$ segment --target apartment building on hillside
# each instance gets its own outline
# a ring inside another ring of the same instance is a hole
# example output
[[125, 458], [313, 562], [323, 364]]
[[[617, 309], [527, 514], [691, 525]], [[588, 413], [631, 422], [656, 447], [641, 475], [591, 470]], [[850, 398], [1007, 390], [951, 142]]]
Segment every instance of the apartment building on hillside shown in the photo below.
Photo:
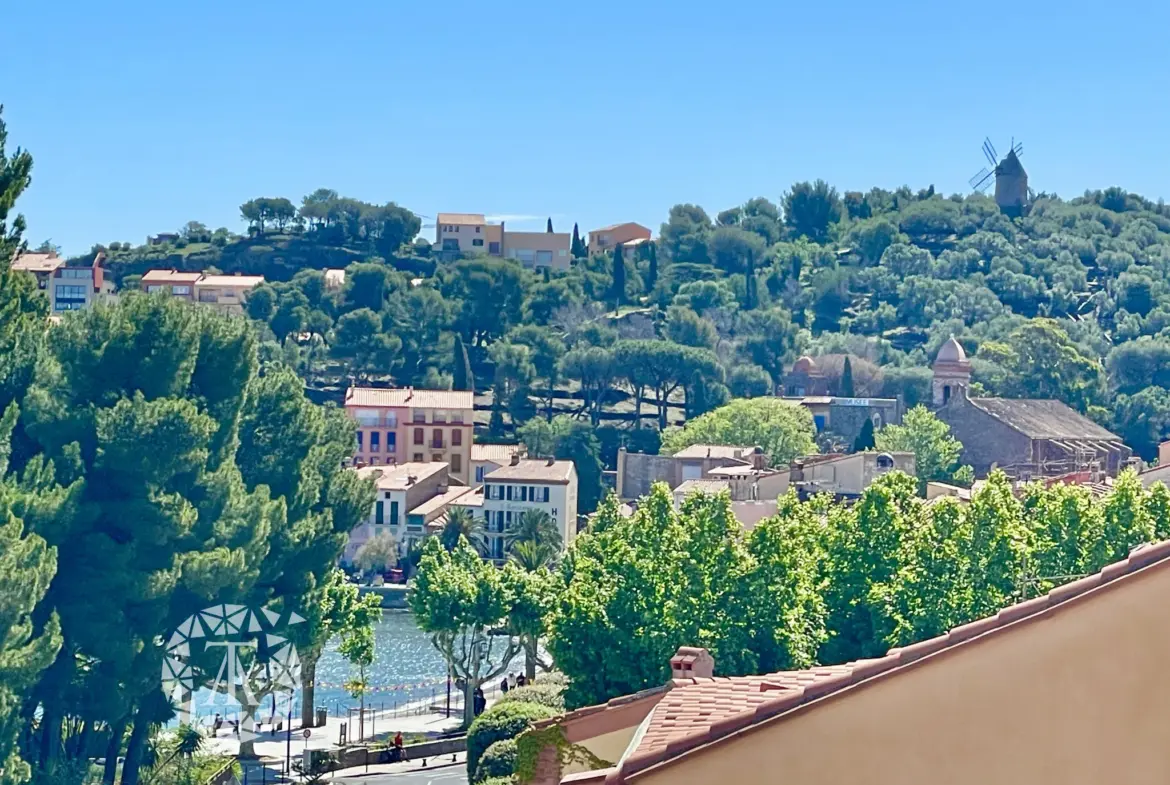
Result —
[[529, 268], [545, 267], [564, 270], [569, 269], [571, 261], [570, 253], [571, 235], [567, 233], [549, 232], [508, 231], [504, 223], [488, 223], [483, 214], [439, 213], [436, 220], [436, 245], [441, 255], [450, 258], [457, 254], [470, 255], [480, 254], [517, 260]]
[[193, 284], [196, 302], [209, 305], [228, 313], [242, 313], [249, 293], [266, 280], [262, 275], [211, 275], [205, 274]]
[[484, 477], [483, 498], [484, 535], [487, 541], [489, 558], [501, 561], [505, 556], [505, 536], [524, 511], [533, 509], [542, 510], [551, 516], [561, 534], [564, 548], [576, 538], [578, 483], [574, 462], [550, 459], [530, 460], [521, 459], [517, 453], [507, 465], [489, 473]]
[[149, 271], [142, 276], [139, 286], [142, 291], [152, 294], [157, 293], [167, 293], [174, 297], [189, 301], [195, 301], [195, 284], [203, 277], [203, 273], [196, 271], [192, 272], [180, 271], [172, 269], [155, 269]]
[[590, 231], [588, 235], [588, 250], [590, 255], [602, 253], [610, 253], [616, 245], [621, 244], [627, 253], [632, 249], [651, 240], [652, 234], [650, 229], [634, 222], [627, 222], [611, 225]]
[[104, 264], [106, 255], [102, 252], [97, 252], [92, 262], [65, 262], [54, 269], [48, 285], [51, 313], [56, 314], [87, 308], [98, 302], [106, 301], [115, 297], [113, 282], [105, 277]]
[[467, 391], [423, 390], [412, 388], [387, 388], [351, 387], [346, 391], [344, 407], [357, 424], [357, 441], [354, 459], [358, 464], [371, 466], [431, 462], [448, 464], [451, 477], [464, 484], [468, 484], [474, 428], [473, 392]]

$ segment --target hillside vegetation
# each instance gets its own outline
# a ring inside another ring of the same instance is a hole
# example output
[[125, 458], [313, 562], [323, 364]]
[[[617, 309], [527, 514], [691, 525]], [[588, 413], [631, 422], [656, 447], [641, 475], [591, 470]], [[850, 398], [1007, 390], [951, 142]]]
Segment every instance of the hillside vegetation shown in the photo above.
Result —
[[[656, 240], [616, 269], [613, 257], [578, 258], [569, 272], [527, 271], [514, 262], [484, 257], [439, 261], [420, 237], [421, 221], [403, 207], [360, 203], [321, 188], [295, 208], [288, 199], [258, 199], [241, 206], [250, 231], [244, 237], [190, 223], [175, 244], [132, 248], [112, 243], [108, 254], [114, 275], [129, 284], [149, 267], [168, 266], [263, 274], [271, 281], [252, 296], [250, 315], [268, 327], [271, 352], [283, 352], [315, 386], [334, 395], [350, 380], [492, 389], [492, 430], [499, 436], [538, 414], [574, 413], [593, 422], [661, 429], [736, 398], [765, 394], [799, 353], [823, 354], [822, 369], [838, 381], [848, 355], [855, 395], [902, 395], [910, 405], [928, 396], [931, 357], [947, 336], [956, 335], [973, 358], [976, 393], [1058, 398], [1113, 428], [1147, 458], [1170, 427], [1170, 209], [1114, 187], [1068, 200], [1040, 193], [1024, 218], [1009, 219], [984, 195], [942, 197], [931, 188], [839, 193], [820, 181], [796, 184], [776, 203], [757, 197], [713, 215], [697, 205], [672, 206]], [[321, 269], [345, 266], [349, 275], [343, 290], [327, 290]]]

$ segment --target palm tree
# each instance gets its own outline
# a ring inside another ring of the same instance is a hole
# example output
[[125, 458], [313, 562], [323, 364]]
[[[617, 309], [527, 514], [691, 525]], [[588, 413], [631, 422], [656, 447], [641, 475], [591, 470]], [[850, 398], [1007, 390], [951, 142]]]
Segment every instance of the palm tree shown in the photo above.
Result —
[[468, 508], [460, 506], [451, 506], [447, 512], [447, 519], [439, 535], [440, 541], [446, 550], [451, 551], [456, 547], [461, 536], [465, 537], [472, 546], [482, 553], [484, 549], [483, 544], [483, 521], [472, 514]]
[[527, 542], [550, 547], [554, 553], [559, 553], [562, 548], [563, 540], [554, 520], [547, 512], [537, 509], [528, 509], [515, 518], [513, 522], [505, 536], [506, 547], [509, 552], [518, 544]]
[[189, 782], [192, 758], [203, 749], [205, 740], [198, 728], [187, 724], [182, 724], [177, 729], [167, 758], [159, 762], [157, 748], [147, 757], [152, 761], [148, 764], [149, 772], [146, 779], [147, 785], [153, 783], [161, 772], [165, 769], [177, 758], [181, 758], [185, 761], [182, 776], [184, 782]]
[[558, 551], [549, 544], [530, 541], [517, 541], [511, 547], [509, 553], [509, 559], [526, 572], [534, 572], [546, 568], [550, 569], [556, 566], [559, 555]]

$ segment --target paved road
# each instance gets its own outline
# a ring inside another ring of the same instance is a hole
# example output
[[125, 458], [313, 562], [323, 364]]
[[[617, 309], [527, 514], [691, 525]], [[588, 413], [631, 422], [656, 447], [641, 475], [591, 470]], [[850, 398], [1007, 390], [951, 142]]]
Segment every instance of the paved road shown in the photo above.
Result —
[[368, 775], [354, 775], [333, 779], [328, 782], [350, 785], [464, 785], [468, 782], [466, 770], [464, 766], [460, 765], [431, 771], [419, 770], [401, 773], [387, 774], [372, 773]]

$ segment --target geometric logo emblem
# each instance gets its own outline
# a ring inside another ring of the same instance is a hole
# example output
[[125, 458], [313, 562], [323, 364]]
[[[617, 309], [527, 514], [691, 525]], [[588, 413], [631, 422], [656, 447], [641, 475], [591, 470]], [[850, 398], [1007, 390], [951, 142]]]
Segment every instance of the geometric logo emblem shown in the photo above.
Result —
[[266, 608], [255, 609], [237, 604], [219, 604], [205, 609], [185, 619], [167, 638], [162, 669], [162, 688], [177, 712], [180, 723], [210, 726], [215, 736], [229, 734], [243, 741], [257, 738], [265, 722], [270, 725], [285, 721], [291, 713], [294, 694], [300, 686], [301, 666], [296, 648], [288, 638], [287, 626], [305, 622], [295, 611], [282, 614]]

